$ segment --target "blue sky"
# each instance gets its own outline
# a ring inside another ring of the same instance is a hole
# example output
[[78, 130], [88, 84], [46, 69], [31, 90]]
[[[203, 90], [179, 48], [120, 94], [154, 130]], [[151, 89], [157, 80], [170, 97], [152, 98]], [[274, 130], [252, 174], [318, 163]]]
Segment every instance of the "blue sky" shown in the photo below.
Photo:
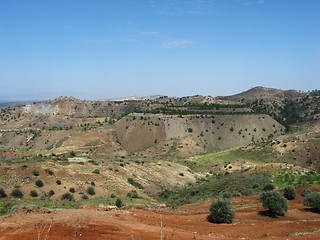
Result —
[[320, 0], [315, 0], [0, 0], [0, 100], [33, 99], [46, 99], [61, 96], [72, 96], [84, 99], [104, 99], [125, 96], [162, 94], [172, 96], [182, 96], [199, 94], [213, 96], [234, 94], [256, 86], [304, 90], [319, 89], [320, 73]]

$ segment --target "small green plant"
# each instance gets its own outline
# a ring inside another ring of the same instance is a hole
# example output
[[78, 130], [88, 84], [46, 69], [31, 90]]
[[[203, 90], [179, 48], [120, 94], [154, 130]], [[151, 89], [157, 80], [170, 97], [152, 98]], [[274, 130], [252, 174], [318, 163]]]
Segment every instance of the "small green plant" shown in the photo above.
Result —
[[121, 208], [123, 205], [122, 200], [118, 198], [115, 203], [116, 207]]
[[90, 195], [95, 195], [95, 191], [93, 187], [87, 187], [89, 188], [85, 191]]
[[34, 175], [35, 176], [39, 176], [39, 171], [35, 169], [32, 171], [33, 176]]
[[137, 191], [133, 190], [132, 191], [127, 193], [127, 197], [134, 198], [139, 198]]
[[179, 173], [179, 176], [184, 176], [184, 173]]
[[4, 190], [4, 189], [0, 188], [0, 198], [4, 198], [8, 196], [6, 194]]
[[303, 204], [306, 206], [311, 207], [318, 211], [320, 211], [320, 192], [313, 191], [309, 193], [305, 196], [305, 197], [303, 201]]
[[88, 196], [84, 194], [84, 196], [83, 194], [81, 198], [84, 200], [88, 199], [89, 197]]
[[69, 193], [66, 193], [62, 195], [61, 200], [65, 200], [72, 201], [73, 199], [73, 195]]
[[59, 185], [61, 185], [61, 181], [60, 180], [56, 180], [56, 184]]
[[111, 194], [110, 197], [111, 198], [116, 198], [116, 195], [115, 194]]
[[16, 188], [12, 190], [11, 195], [12, 196], [15, 198], [23, 198], [23, 194], [21, 190], [17, 188]]
[[75, 193], [75, 188], [72, 187], [68, 190], [72, 193]]
[[50, 175], [53, 175], [55, 173], [50, 169], [45, 169], [45, 172]]
[[49, 197], [53, 196], [55, 193], [53, 190], [50, 190], [48, 193]]
[[193, 130], [192, 128], [188, 128], [187, 130], [190, 134], [191, 132], [192, 134]]
[[226, 199], [219, 199], [215, 201], [214, 201], [211, 206], [209, 210], [210, 210], [210, 214], [208, 217], [209, 222], [216, 223], [228, 223], [228, 224], [232, 223], [232, 221], [234, 217], [235, 214], [230, 204], [230, 200]]
[[92, 173], [96, 174], [100, 174], [100, 170], [99, 169], [95, 169]]
[[33, 197], [38, 197], [38, 194], [36, 190], [31, 190], [30, 192], [30, 196]]
[[35, 185], [38, 187], [43, 187], [44, 184], [42, 180], [38, 179], [37, 181], [36, 179]]
[[283, 214], [283, 212], [288, 210], [288, 206], [287, 199], [286, 199], [276, 191], [268, 191], [266, 192], [265, 192], [261, 195], [260, 200], [262, 203], [263, 207], [267, 208], [271, 215], [275, 216], [279, 216]]
[[289, 200], [291, 200], [295, 199], [296, 195], [296, 191], [294, 187], [293, 186], [289, 186], [285, 188], [284, 189], [284, 197]]
[[73, 151], [70, 152], [70, 157], [72, 157], [72, 158], [76, 156], [75, 152]]

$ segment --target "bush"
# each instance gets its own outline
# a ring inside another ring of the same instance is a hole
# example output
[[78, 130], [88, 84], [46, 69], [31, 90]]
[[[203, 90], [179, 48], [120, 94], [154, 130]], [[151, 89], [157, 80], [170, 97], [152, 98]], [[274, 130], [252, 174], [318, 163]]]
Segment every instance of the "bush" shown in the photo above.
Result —
[[269, 192], [265, 192], [261, 195], [260, 200], [262, 203], [263, 207], [268, 208], [268, 211], [274, 216], [278, 216], [282, 215], [283, 211], [287, 211], [288, 209], [288, 204], [286, 199], [281, 195], [277, 192], [273, 191], [267, 191]]
[[38, 179], [37, 181], [36, 179], [35, 185], [38, 187], [43, 187], [43, 185], [44, 185], [42, 180]]
[[23, 198], [23, 194], [21, 190], [17, 188], [16, 188], [12, 190], [11, 195], [12, 196], [16, 198]]
[[62, 195], [61, 200], [65, 200], [72, 201], [73, 199], [73, 195], [69, 193], [66, 193]]
[[303, 197], [304, 196], [306, 196], [314, 191], [310, 190], [312, 189], [306, 189], [308, 188], [304, 189]]
[[6, 194], [4, 190], [4, 189], [0, 188], [0, 198], [4, 198], [8, 196]]
[[59, 185], [61, 185], [61, 181], [60, 180], [56, 180], [56, 184]]
[[100, 174], [100, 173], [99, 169], [95, 169], [92, 173], [96, 174]]
[[132, 191], [127, 193], [127, 197], [134, 198], [139, 198], [137, 191], [133, 190]]
[[32, 171], [32, 174], [35, 176], [39, 176], [39, 171], [35, 169], [35, 170]]
[[30, 192], [30, 196], [33, 197], [38, 197], [38, 194], [36, 190], [31, 190]]
[[75, 193], [75, 189], [72, 187], [68, 190], [72, 193]]
[[129, 183], [135, 187], [140, 189], [144, 189], [144, 188], [141, 184], [137, 182], [132, 178], [129, 178], [127, 179], [128, 183]]
[[51, 189], [48, 193], [48, 194], [50, 197], [54, 195], [56, 193], [52, 190]]
[[87, 191], [86, 192], [91, 195], [95, 195], [95, 191], [93, 187], [88, 187]]
[[233, 210], [229, 200], [227, 199], [219, 199], [215, 201], [214, 201], [211, 206], [209, 210], [210, 210], [210, 214], [208, 217], [209, 222], [218, 223], [226, 223], [230, 224], [231, 223], [233, 219], [235, 214]]
[[313, 191], [309, 193], [305, 196], [305, 197], [303, 201], [303, 204], [306, 206], [311, 207], [317, 210], [318, 211], [320, 211], [320, 192], [317, 192]]
[[275, 186], [273, 184], [269, 183], [270, 184], [266, 184], [263, 189], [265, 191], [271, 191], [275, 189]]
[[115, 203], [116, 207], [121, 208], [123, 205], [122, 200], [118, 198]]
[[52, 170], [50, 169], [45, 169], [45, 172], [49, 174], [49, 175], [53, 175], [54, 174]]
[[296, 191], [294, 187], [293, 186], [289, 186], [285, 188], [284, 191], [284, 197], [289, 200], [291, 200], [295, 199], [296, 195]]
[[88, 199], [88, 196], [84, 194], [84, 196], [83, 194], [81, 198], [84, 200]]
[[227, 198], [228, 199], [232, 197], [232, 194], [229, 192], [223, 192], [222, 194], [222, 198]]

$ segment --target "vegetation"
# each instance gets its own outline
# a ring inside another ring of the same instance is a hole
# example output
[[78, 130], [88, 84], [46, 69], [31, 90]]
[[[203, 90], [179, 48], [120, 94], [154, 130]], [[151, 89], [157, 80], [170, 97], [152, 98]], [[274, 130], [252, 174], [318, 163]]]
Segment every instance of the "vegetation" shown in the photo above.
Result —
[[94, 188], [90, 186], [90, 187], [87, 188], [86, 192], [90, 195], [95, 195], [95, 192]]
[[56, 180], [56, 184], [59, 185], [61, 185], [61, 181], [60, 180]]
[[306, 206], [311, 207], [318, 211], [320, 211], [320, 192], [312, 191], [307, 194], [306, 195], [303, 201], [303, 204]]
[[50, 175], [53, 175], [55, 173], [50, 169], [45, 169], [45, 172]]
[[115, 205], [117, 206], [115, 207], [121, 208], [123, 205], [122, 200], [118, 198], [119, 199], [116, 199]]
[[21, 190], [18, 188], [16, 188], [12, 190], [11, 195], [12, 197], [17, 198], [23, 198], [23, 194]]
[[214, 201], [211, 206], [209, 210], [210, 210], [210, 216], [209, 214], [208, 219], [210, 222], [217, 223], [228, 223], [228, 224], [232, 223], [233, 217], [234, 219], [235, 214], [230, 204], [230, 200], [226, 199], [219, 199], [215, 201]]
[[69, 190], [69, 192], [74, 193], [75, 193], [75, 190], [72, 186]]
[[288, 210], [288, 204], [286, 199], [276, 191], [267, 191], [269, 192], [265, 192], [261, 195], [260, 200], [262, 203], [263, 207], [267, 208], [269, 212], [272, 216], [279, 216], [283, 214], [283, 212]]
[[38, 197], [38, 194], [36, 190], [31, 190], [30, 192], [30, 196], [33, 197]]
[[0, 188], [0, 198], [4, 198], [8, 196], [6, 194], [4, 190], [4, 189]]
[[62, 195], [61, 200], [65, 200], [72, 201], [74, 199], [72, 194], [68, 193], [66, 193]]
[[289, 186], [285, 188], [284, 189], [284, 197], [289, 200], [291, 200], [295, 199], [296, 195], [296, 190], [293, 186]]
[[35, 185], [38, 187], [43, 187], [44, 185], [43, 181], [39, 179], [37, 181], [36, 179]]
[[128, 183], [129, 183], [135, 187], [140, 189], [144, 189], [144, 188], [141, 184], [137, 182], [132, 178], [129, 178], [127, 179]]
[[39, 176], [39, 171], [35, 169], [32, 171], [33, 176], [34, 175], [35, 176]]
[[92, 173], [96, 174], [100, 174], [100, 170], [99, 169], [95, 169]]

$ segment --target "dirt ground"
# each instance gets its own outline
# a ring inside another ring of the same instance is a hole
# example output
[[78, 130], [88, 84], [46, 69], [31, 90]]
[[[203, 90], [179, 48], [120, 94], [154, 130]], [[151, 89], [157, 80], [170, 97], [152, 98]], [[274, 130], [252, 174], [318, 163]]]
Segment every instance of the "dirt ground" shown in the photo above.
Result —
[[286, 239], [310, 239], [315, 240], [320, 238], [320, 231], [310, 233], [314, 229], [320, 227], [320, 214], [302, 205], [301, 188], [297, 199], [289, 201], [289, 209], [284, 216], [277, 218], [272, 218], [265, 215], [265, 210], [258, 201], [259, 196], [243, 197], [236, 197], [231, 200], [236, 213], [233, 224], [212, 224], [207, 221], [208, 211], [211, 201], [183, 206], [175, 210], [164, 207], [142, 207], [115, 209], [109, 210], [87, 206], [80, 209], [46, 211], [42, 210], [30, 211], [26, 210], [13, 214], [0, 217], [0, 240], [21, 240], [46, 239], [46, 233], [49, 240], [68, 239], [106, 239], [110, 240], [127, 239], [137, 239], [141, 240], [156, 239], [184, 240], [189, 239]]

